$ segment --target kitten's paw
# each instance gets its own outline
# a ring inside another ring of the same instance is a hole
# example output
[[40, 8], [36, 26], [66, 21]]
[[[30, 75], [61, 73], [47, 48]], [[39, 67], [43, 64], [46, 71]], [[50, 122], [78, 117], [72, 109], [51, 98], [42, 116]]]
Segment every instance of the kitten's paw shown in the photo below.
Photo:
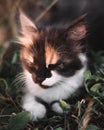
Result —
[[62, 114], [63, 112], [63, 110], [58, 102], [56, 104], [55, 102], [52, 106], [52, 110], [56, 112], [57, 113], [58, 113]]
[[37, 121], [45, 117], [46, 113], [46, 109], [45, 106], [39, 103], [33, 103], [35, 104], [28, 103], [27, 105], [27, 103], [23, 105], [23, 107], [25, 110], [30, 112], [31, 116], [31, 120], [33, 121]]

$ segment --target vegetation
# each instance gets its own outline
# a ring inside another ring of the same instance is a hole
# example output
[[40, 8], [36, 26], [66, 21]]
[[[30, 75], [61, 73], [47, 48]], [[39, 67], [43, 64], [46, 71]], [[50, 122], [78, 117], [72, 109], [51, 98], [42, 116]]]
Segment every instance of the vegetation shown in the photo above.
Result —
[[[22, 109], [21, 104], [22, 90], [21, 83], [17, 80], [13, 80], [18, 78], [15, 76], [21, 72], [21, 69], [18, 54], [18, 49], [19, 47], [17, 43], [13, 42], [12, 44], [11, 42], [11, 47], [7, 50], [5, 55], [3, 57], [2, 63], [0, 67], [0, 130], [43, 130], [70, 130], [68, 129], [74, 130], [78, 130], [76, 129], [83, 130], [99, 130], [104, 128], [104, 76], [104, 60], [103, 53], [99, 52], [95, 54], [96, 53], [92, 53], [92, 54], [94, 61], [94, 66], [95, 70], [92, 75], [91, 71], [87, 71], [85, 74], [85, 82], [84, 84], [86, 93], [87, 93], [85, 97], [78, 101], [74, 104], [69, 104], [62, 100], [60, 100], [60, 104], [64, 111], [64, 115], [58, 115], [54, 113], [49, 113], [48, 117], [38, 123], [30, 122], [30, 119], [29, 112], [24, 112]], [[0, 53], [2, 54], [4, 49], [3, 45], [1, 46], [0, 47]]]
[[[55, 113], [49, 113], [47, 117], [43, 120], [39, 122], [34, 122], [30, 121], [30, 116], [29, 112], [23, 111], [21, 104], [22, 90], [21, 83], [16, 77], [22, 70], [20, 66], [19, 58], [18, 53], [19, 48], [18, 44], [14, 41], [9, 41], [14, 38], [15, 33], [15, 29], [12, 30], [11, 21], [10, 19], [10, 22], [6, 16], [4, 20], [3, 15], [2, 17], [2, 21], [3, 21], [8, 20], [8, 25], [6, 27], [4, 22], [0, 24], [0, 29], [3, 29], [3, 34], [5, 34], [3, 38], [3, 35], [0, 40], [0, 130], [103, 130], [104, 128], [104, 54], [101, 52], [96, 53], [92, 53], [93, 61], [93, 65], [94, 69], [93, 74], [90, 70], [85, 73], [85, 80], [84, 85], [86, 93], [86, 95], [80, 100], [73, 104], [70, 104], [64, 101], [65, 100], [60, 100], [60, 104], [63, 110], [64, 110], [64, 114], [62, 115], [58, 115]], [[51, 1], [45, 0], [46, 6]], [[9, 32], [7, 28], [11, 28], [11, 32]], [[12, 3], [12, 0], [8, 1]], [[0, 10], [1, 13], [4, 10]], [[12, 19], [13, 14], [10, 18], [11, 19]], [[5, 31], [8, 33], [4, 33]], [[13, 80], [16, 79], [18, 80]]]

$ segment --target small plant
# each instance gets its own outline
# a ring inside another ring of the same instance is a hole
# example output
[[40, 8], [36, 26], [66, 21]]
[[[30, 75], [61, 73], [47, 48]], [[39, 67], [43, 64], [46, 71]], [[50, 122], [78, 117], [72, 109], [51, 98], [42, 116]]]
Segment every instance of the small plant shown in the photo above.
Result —
[[[93, 99], [94, 103], [92, 107], [92, 112], [94, 116], [95, 115], [96, 115], [100, 117], [101, 118], [101, 122], [99, 122], [99, 124], [97, 123], [95, 123], [97, 121], [94, 121], [94, 123], [96, 124], [91, 125], [93, 124], [88, 125], [86, 129], [87, 130], [98, 130], [102, 128], [104, 128], [103, 122], [104, 120], [103, 112], [104, 110], [104, 56], [102, 55], [103, 53], [101, 52], [96, 53], [98, 54], [93, 53], [93, 58], [95, 61], [94, 68], [95, 66], [95, 73], [94, 71], [92, 75], [91, 71], [87, 71], [85, 74], [85, 84], [84, 82], [85, 88], [90, 98]], [[91, 123], [92, 122], [93, 122], [93, 115], [92, 119]], [[100, 116], [98, 115], [101, 114]], [[102, 125], [98, 125], [100, 124], [101, 124]]]

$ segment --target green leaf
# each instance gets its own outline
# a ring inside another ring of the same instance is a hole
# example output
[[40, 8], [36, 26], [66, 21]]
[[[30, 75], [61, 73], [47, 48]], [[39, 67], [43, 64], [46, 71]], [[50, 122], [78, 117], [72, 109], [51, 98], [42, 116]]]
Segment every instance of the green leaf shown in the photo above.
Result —
[[100, 93], [102, 97], [104, 96], [104, 92], [102, 92]]
[[82, 116], [81, 115], [81, 104], [79, 100], [78, 102], [78, 117]]
[[69, 111], [70, 107], [71, 106], [64, 101], [65, 100], [60, 100], [60, 105], [64, 112], [65, 111]]
[[85, 80], [91, 79], [91, 72], [90, 71], [86, 71], [84, 74], [85, 78]]
[[63, 128], [59, 127], [59, 128], [54, 129], [56, 130], [63, 130]]
[[30, 113], [26, 111], [25, 112], [21, 112], [17, 114], [17, 115], [10, 118], [9, 123], [7, 129], [10, 130], [19, 130], [23, 129], [28, 122], [29, 122], [30, 118]]
[[62, 121], [63, 118], [60, 116], [52, 116], [52, 117], [48, 119], [49, 124], [50, 124], [53, 123], [51, 124], [56, 123], [60, 123], [58, 122]]
[[17, 52], [14, 53], [11, 63], [12, 61], [12, 64], [15, 64], [17, 62], [18, 56]]
[[89, 93], [88, 84], [86, 82], [84, 83], [86, 91]]
[[33, 129], [36, 130], [40, 130], [37, 128]]
[[86, 129], [87, 130], [100, 130], [97, 126], [93, 125], [88, 125]]
[[8, 90], [8, 84], [6, 80], [2, 78], [0, 78], [0, 93], [3, 95], [5, 95]]
[[98, 92], [100, 87], [102, 86], [100, 85], [102, 84], [98, 83], [94, 85], [93, 85], [90, 90], [94, 92]]
[[100, 75], [96, 75], [98, 74], [92, 76], [94, 77], [92, 77], [96, 82], [100, 80], [101, 79]]

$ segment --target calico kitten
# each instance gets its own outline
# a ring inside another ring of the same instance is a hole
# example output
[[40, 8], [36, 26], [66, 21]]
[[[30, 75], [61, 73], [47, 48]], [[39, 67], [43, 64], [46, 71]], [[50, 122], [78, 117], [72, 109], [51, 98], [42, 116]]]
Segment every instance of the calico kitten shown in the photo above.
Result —
[[47, 111], [46, 106], [43, 104], [47, 104], [50, 105], [52, 110], [58, 113], [63, 113], [63, 111], [59, 104], [59, 100], [62, 99], [66, 99], [70, 97], [78, 89], [82, 86], [84, 79], [84, 72], [86, 71], [87, 67], [87, 59], [85, 49], [83, 42], [86, 36], [86, 26], [82, 19], [79, 20], [72, 25], [66, 29], [60, 28], [59, 29], [50, 27], [43, 29], [38, 29], [34, 23], [22, 12], [20, 14], [20, 18], [21, 30], [22, 36], [17, 37], [22, 46], [20, 52], [20, 57], [23, 69], [23, 79], [25, 83], [25, 95], [23, 98], [23, 108], [31, 113], [31, 120], [36, 121], [46, 116]]

